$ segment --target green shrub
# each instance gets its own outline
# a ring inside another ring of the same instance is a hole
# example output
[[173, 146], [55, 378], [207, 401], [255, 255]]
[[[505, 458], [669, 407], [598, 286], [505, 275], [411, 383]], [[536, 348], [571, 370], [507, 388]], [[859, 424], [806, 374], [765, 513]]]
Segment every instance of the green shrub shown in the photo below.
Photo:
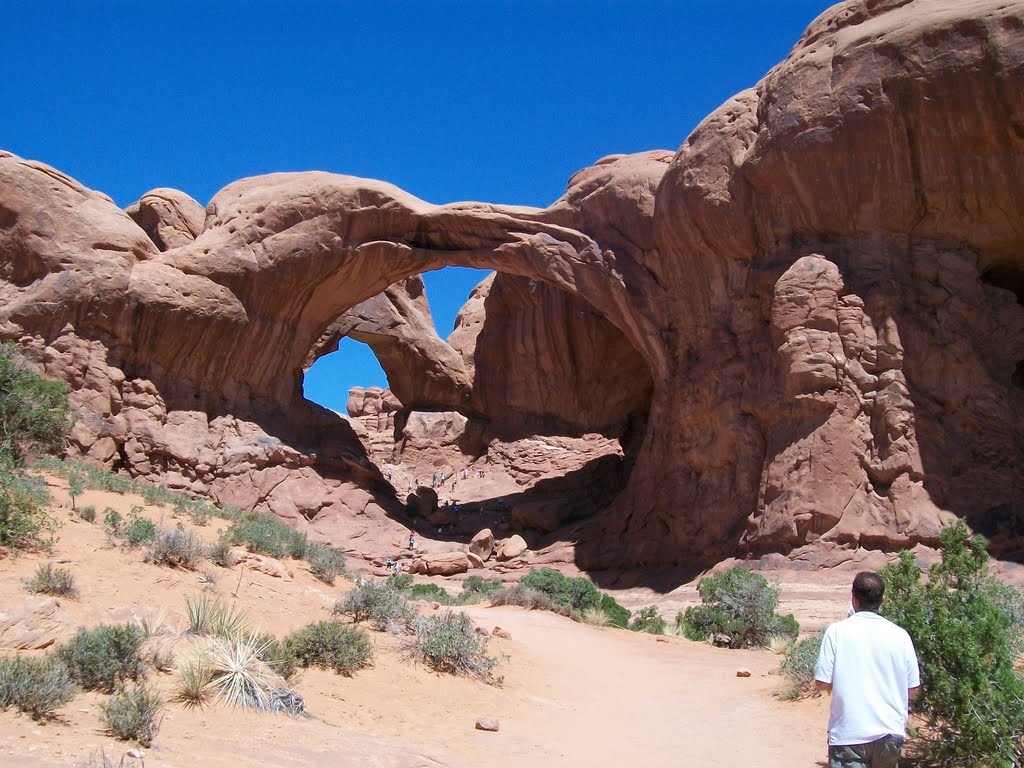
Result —
[[471, 575], [464, 580], [463, 585], [463, 591], [475, 593], [485, 596], [497, 591], [503, 588], [503, 584], [499, 579], [487, 580], [478, 575]]
[[116, 738], [126, 741], [133, 741], [145, 747], [150, 746], [159, 728], [158, 715], [162, 706], [162, 701], [158, 695], [141, 686], [111, 697], [104, 707], [102, 718], [110, 734]]
[[277, 558], [282, 558], [290, 552], [300, 551], [305, 554], [306, 540], [304, 535], [293, 529], [274, 515], [266, 513], [247, 513], [227, 530], [228, 541], [235, 545], [243, 545], [251, 552], [268, 555]]
[[22, 466], [25, 452], [31, 450], [52, 453], [62, 449], [66, 435], [72, 424], [67, 384], [48, 380], [34, 371], [11, 343], [2, 343], [0, 347], [0, 464], [13, 468]]
[[30, 592], [70, 598], [76, 598], [78, 593], [73, 574], [66, 569], [60, 568], [54, 569], [50, 563], [38, 567], [34, 575], [25, 582]]
[[451, 605], [456, 599], [443, 588], [438, 585], [431, 583], [420, 583], [410, 587], [406, 593], [410, 600], [419, 601], [437, 602], [446, 605]]
[[286, 681], [292, 681], [299, 668], [298, 660], [291, 654], [283, 641], [268, 633], [264, 633], [255, 637], [259, 658]]
[[519, 581], [523, 586], [538, 590], [548, 595], [554, 603], [580, 611], [598, 606], [601, 600], [601, 596], [595, 585], [587, 579], [582, 577], [570, 578], [556, 570], [549, 568], [533, 569]]
[[809, 695], [816, 694], [814, 672], [824, 633], [817, 633], [790, 645], [781, 664], [780, 670], [790, 686], [783, 692], [783, 697], [789, 699], [797, 699]]
[[302, 667], [316, 666], [330, 669], [347, 676], [369, 664], [372, 658], [373, 649], [368, 633], [359, 627], [327, 621], [310, 624], [286, 636], [283, 642], [286, 651]]
[[440, 615], [428, 617], [418, 617], [414, 625], [415, 638], [409, 647], [412, 652], [438, 671], [464, 675], [491, 681], [492, 671], [499, 661], [486, 653], [489, 637], [476, 632], [474, 624], [467, 614], [447, 611]]
[[156, 525], [150, 520], [142, 516], [143, 508], [133, 504], [127, 518], [121, 526], [118, 533], [130, 547], [136, 546], [153, 541], [156, 537], [157, 533]]
[[148, 505], [156, 506], [161, 505], [173, 505], [180, 495], [162, 486], [137, 481], [135, 491], [140, 494]]
[[627, 628], [631, 617], [631, 612], [619, 604], [610, 595], [602, 594], [598, 608], [608, 619], [608, 623], [612, 626], [623, 628]]
[[56, 538], [57, 523], [48, 513], [46, 505], [49, 501], [49, 495], [43, 483], [3, 463], [0, 456], [0, 546], [15, 550], [36, 549], [50, 550]]
[[190, 570], [195, 570], [205, 554], [205, 549], [201, 541], [194, 534], [185, 531], [180, 525], [172, 530], [158, 532], [145, 558], [147, 562]]
[[667, 624], [665, 620], [660, 614], [656, 606], [648, 606], [637, 611], [628, 627], [631, 631], [642, 632], [658, 635], [664, 634]]
[[52, 656], [33, 658], [15, 656], [6, 658], [0, 657], [0, 710], [13, 706], [37, 720], [48, 716], [74, 698], [75, 686], [64, 663]]
[[416, 613], [403, 595], [397, 591], [386, 581], [377, 582], [365, 581], [350, 591], [335, 604], [334, 613], [350, 616], [356, 623], [368, 621], [377, 629], [382, 631], [406, 628]]
[[207, 552], [207, 557], [216, 565], [227, 568], [233, 567], [235, 563], [235, 557], [232, 551], [230, 543], [227, 539], [222, 537], [217, 543], [210, 546]]
[[241, 640], [252, 636], [253, 632], [251, 623], [243, 610], [238, 609], [233, 605], [221, 603], [220, 599], [212, 599], [205, 593], [198, 596], [186, 596], [186, 615], [188, 622], [188, 632], [195, 635], [219, 637], [230, 640]]
[[955, 765], [1017, 766], [1024, 763], [1024, 684], [1013, 667], [1024, 647], [1024, 602], [1019, 594], [988, 574], [985, 540], [972, 536], [962, 519], [940, 533], [941, 561], [931, 567], [926, 584], [911, 552], [901, 552], [899, 560], [880, 570], [886, 586], [881, 612], [910, 633], [920, 660], [922, 686], [913, 708], [925, 720], [914, 745], [926, 764]]
[[68, 492], [72, 505], [72, 509], [76, 509], [76, 499], [84, 493], [86, 486], [86, 481], [85, 477], [76, 473], [69, 476], [68, 481]]
[[396, 591], [403, 592], [409, 590], [413, 584], [413, 575], [406, 573], [400, 573], [396, 574], [393, 574], [388, 577], [388, 584]]
[[759, 647], [767, 645], [773, 635], [795, 636], [799, 629], [795, 619], [776, 616], [775, 610], [778, 604], [779, 590], [777, 586], [771, 585], [759, 573], [741, 568], [734, 568], [701, 580], [697, 588], [704, 604], [687, 608], [686, 612], [677, 618], [677, 622], [688, 639], [703, 641], [718, 635], [725, 637], [729, 648]]
[[79, 517], [84, 520], [91, 523], [95, 521], [96, 517], [96, 509], [94, 505], [86, 505], [78, 510]]
[[311, 543], [307, 546], [305, 555], [310, 567], [310, 572], [319, 580], [329, 585], [333, 584], [336, 577], [345, 573], [345, 556], [342, 550], [316, 543]]
[[142, 630], [134, 624], [119, 625], [101, 625], [92, 629], [80, 628], [72, 640], [57, 648], [57, 655], [66, 666], [72, 678], [87, 690], [99, 690], [111, 694], [123, 683], [128, 680], [139, 681], [144, 675], [144, 665], [139, 650], [144, 639]]
[[108, 506], [104, 509], [103, 525], [110, 536], [120, 536], [123, 519], [122, 515], [113, 508]]
[[494, 592], [488, 596], [491, 606], [514, 605], [532, 610], [541, 609], [561, 613], [566, 616], [568, 609], [563, 606], [557, 605], [547, 593], [524, 585], [522, 583], [518, 583]]

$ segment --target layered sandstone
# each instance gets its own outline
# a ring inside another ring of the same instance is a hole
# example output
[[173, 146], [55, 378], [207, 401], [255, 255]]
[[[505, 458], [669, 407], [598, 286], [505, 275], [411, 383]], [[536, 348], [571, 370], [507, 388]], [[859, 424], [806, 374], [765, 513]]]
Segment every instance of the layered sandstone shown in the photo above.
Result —
[[[607, 157], [572, 178], [565, 195], [546, 210], [472, 203], [433, 206], [383, 182], [319, 173], [275, 174], [230, 184], [209, 203], [199, 232], [195, 207], [169, 194], [150, 195], [127, 213], [48, 166], [0, 155], [0, 337], [16, 340], [49, 374], [69, 380], [80, 415], [71, 448], [111, 466], [282, 516], [342, 544], [396, 518], [399, 504], [345, 420], [302, 400], [301, 372], [343, 332], [373, 342], [406, 413], [437, 411], [481, 423], [483, 448], [545, 432], [601, 432], [621, 440], [630, 479], [614, 501], [570, 535], [580, 565], [702, 564], [729, 555], [886, 548], [931, 542], [949, 515], [965, 515], [1000, 554], [1024, 549], [1024, 306], [1024, 5], [996, 0], [852, 0], [830, 9], [811, 25], [789, 55], [756, 86], [731, 98], [699, 125], [676, 152]], [[447, 343], [433, 335], [413, 276], [446, 265], [484, 267], [500, 273], [476, 294]], [[558, 508], [539, 517], [557, 528], [566, 519]]]

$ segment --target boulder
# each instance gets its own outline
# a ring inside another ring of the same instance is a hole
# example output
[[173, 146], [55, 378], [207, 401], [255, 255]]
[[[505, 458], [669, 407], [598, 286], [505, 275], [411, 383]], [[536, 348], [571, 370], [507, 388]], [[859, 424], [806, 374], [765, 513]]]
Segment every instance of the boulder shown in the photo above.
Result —
[[413, 560], [409, 569], [409, 573], [433, 576], [449, 576], [464, 573], [470, 569], [470, 561], [466, 552], [449, 552], [437, 554], [426, 554]]
[[276, 578], [287, 579], [293, 578], [293, 574], [284, 563], [277, 559], [264, 555], [247, 552], [239, 553], [235, 552], [235, 564], [243, 566], [250, 570], [262, 573]]
[[485, 528], [475, 534], [469, 543], [469, 552], [475, 555], [482, 561], [488, 560], [494, 552], [495, 544], [494, 536], [489, 528]]
[[516, 534], [499, 542], [497, 550], [497, 559], [500, 561], [506, 561], [517, 557], [529, 549], [526, 541], [520, 535]]
[[476, 569], [480, 569], [485, 567], [484, 561], [476, 554], [471, 551], [467, 553], [467, 557], [469, 561], [470, 568]]

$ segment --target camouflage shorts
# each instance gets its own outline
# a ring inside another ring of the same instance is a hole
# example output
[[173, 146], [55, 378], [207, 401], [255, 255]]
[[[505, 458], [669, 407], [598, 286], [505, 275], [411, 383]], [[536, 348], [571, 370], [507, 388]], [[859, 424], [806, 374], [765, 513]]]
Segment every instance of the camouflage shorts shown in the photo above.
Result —
[[828, 768], [897, 768], [903, 744], [905, 740], [903, 736], [889, 735], [870, 743], [853, 745], [829, 746], [829, 755]]

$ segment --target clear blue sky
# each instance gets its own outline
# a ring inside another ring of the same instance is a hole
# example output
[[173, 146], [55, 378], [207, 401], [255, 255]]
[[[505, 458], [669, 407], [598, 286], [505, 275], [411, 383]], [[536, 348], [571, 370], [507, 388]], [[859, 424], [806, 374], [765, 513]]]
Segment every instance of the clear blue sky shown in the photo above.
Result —
[[[606, 154], [678, 147], [695, 125], [726, 98], [753, 84], [788, 52], [808, 23], [831, 4], [826, 0], [631, 0], [355, 2], [271, 1], [191, 2], [11, 0], [2, 10], [0, 59], [0, 148], [53, 165], [126, 206], [155, 186], [177, 187], [206, 204], [217, 190], [237, 178], [275, 171], [322, 170], [387, 180], [432, 203], [472, 200], [546, 206], [560, 195], [572, 173]], [[353, 342], [318, 363], [306, 378], [309, 398], [342, 411], [349, 386], [387, 383], [368, 348]], [[426, 276], [428, 296], [441, 337], [447, 336], [459, 306], [485, 273], [448, 269]]]

